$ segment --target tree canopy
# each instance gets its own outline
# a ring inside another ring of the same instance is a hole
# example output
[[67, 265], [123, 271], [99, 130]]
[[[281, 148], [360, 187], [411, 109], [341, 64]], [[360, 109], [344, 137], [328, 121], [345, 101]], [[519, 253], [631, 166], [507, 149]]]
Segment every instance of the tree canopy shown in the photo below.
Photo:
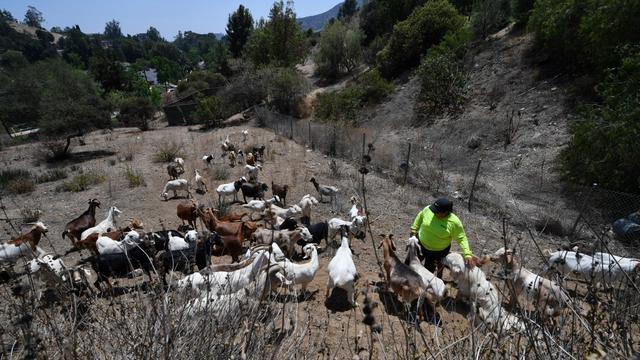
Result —
[[230, 52], [232, 53], [234, 57], [239, 57], [253, 29], [253, 19], [248, 9], [241, 4], [236, 11], [229, 15], [228, 22], [226, 29], [226, 33], [228, 37], [229, 47]]
[[24, 23], [29, 26], [36, 27], [40, 28], [42, 23], [44, 22], [44, 18], [42, 12], [39, 11], [39, 10], [32, 6], [28, 6], [28, 10], [26, 11], [24, 19]]

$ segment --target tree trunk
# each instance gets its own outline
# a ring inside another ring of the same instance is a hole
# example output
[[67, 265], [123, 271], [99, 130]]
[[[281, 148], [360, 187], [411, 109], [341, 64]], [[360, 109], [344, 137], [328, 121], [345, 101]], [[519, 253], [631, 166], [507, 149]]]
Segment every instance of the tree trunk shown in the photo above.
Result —
[[66, 144], [63, 153], [65, 156], [66, 154], [67, 156], [71, 141], [72, 138], [82, 136], [82, 133], [75, 133], [77, 134], [68, 135], [66, 139]]

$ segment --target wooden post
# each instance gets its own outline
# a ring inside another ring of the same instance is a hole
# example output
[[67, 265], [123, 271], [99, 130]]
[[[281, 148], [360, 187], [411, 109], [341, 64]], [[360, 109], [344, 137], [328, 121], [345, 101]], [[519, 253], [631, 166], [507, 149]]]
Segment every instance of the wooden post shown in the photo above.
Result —
[[291, 117], [290, 120], [290, 134], [289, 138], [290, 140], [293, 139], [293, 121]]
[[365, 152], [366, 135], [363, 131], [362, 136], [362, 155], [361, 159], [363, 159]]
[[406, 184], [408, 174], [409, 166], [411, 151], [411, 143], [409, 143], [408, 147], [407, 156], [406, 154], [404, 173], [403, 182], [403, 186], [407, 185]]
[[482, 159], [480, 158], [478, 162], [471, 189], [468, 202], [468, 210], [471, 211], [471, 204], [473, 197], [475, 187], [481, 164]]
[[311, 148], [312, 146], [311, 129], [311, 123], [312, 122], [308, 121], [308, 144]]

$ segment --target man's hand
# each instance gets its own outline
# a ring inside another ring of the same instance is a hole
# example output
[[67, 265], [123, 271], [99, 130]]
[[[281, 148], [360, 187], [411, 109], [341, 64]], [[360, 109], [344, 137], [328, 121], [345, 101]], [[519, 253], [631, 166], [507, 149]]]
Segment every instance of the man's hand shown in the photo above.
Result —
[[464, 261], [467, 268], [471, 270], [472, 269], [477, 265], [477, 257], [473, 256], [469, 257], [465, 257]]

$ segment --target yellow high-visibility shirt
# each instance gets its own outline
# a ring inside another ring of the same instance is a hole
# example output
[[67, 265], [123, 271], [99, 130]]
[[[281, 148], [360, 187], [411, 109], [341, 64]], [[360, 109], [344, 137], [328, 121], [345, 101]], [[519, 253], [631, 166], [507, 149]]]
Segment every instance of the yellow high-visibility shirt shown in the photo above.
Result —
[[440, 251], [445, 250], [450, 244], [453, 239], [459, 244], [465, 258], [473, 256], [462, 224], [460, 220], [455, 214], [451, 213], [446, 217], [441, 219], [436, 216], [427, 206], [418, 214], [411, 228], [413, 232], [417, 233], [421, 244], [428, 250], [435, 251]]

